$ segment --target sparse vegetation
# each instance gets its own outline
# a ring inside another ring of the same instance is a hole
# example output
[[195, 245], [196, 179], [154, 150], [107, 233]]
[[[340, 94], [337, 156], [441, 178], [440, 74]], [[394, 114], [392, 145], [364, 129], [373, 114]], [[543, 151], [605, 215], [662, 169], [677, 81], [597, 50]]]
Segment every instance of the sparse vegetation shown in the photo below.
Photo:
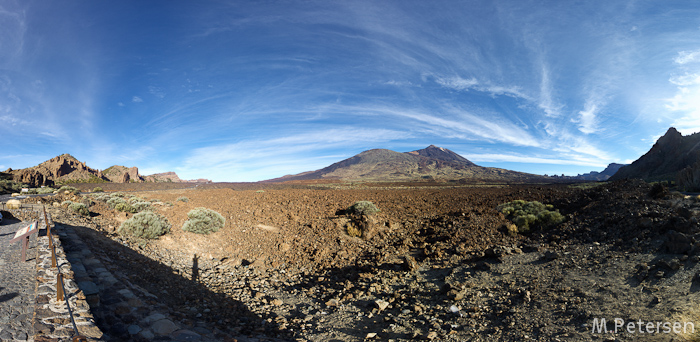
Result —
[[67, 191], [76, 195], [78, 195], [80, 194], [80, 190], [74, 187], [65, 185], [58, 189], [59, 192], [65, 192]]
[[117, 197], [112, 197], [106, 202], [109, 207], [113, 209], [115, 209], [117, 205], [121, 203], [125, 204], [129, 205], [128, 204], [124, 199]]
[[148, 210], [152, 210], [152, 207], [150, 202], [138, 201], [132, 204], [133, 207], [139, 212]]
[[144, 239], [155, 239], [169, 232], [171, 226], [165, 218], [160, 215], [149, 211], [138, 213], [131, 218], [122, 223], [118, 230], [119, 234]]
[[50, 194], [57, 190], [56, 189], [49, 187], [44, 187], [42, 188], [37, 188], [33, 190], [35, 190], [37, 194]]
[[[534, 229], [551, 227], [564, 221], [564, 217], [551, 205], [546, 205], [536, 201], [515, 200], [498, 206], [497, 210], [502, 213], [516, 225], [518, 233], [527, 233]], [[512, 233], [513, 229], [509, 227], [508, 232]]]
[[176, 200], [176, 202], [189, 202], [189, 198], [182, 196], [183, 197], [178, 197]]
[[68, 208], [77, 213], [84, 216], [89, 216], [90, 214], [89, 210], [88, 209], [85, 204], [76, 202], [71, 202], [73, 203], [69, 204]]
[[372, 202], [368, 201], [359, 201], [356, 202], [346, 210], [347, 213], [352, 215], [359, 216], [365, 215], [367, 216], [372, 215], [380, 211]]
[[192, 210], [188, 213], [188, 219], [182, 227], [183, 230], [200, 234], [208, 234], [219, 230], [224, 227], [225, 222], [225, 218], [217, 212], [210, 209], [200, 207]]
[[19, 192], [22, 188], [26, 188], [27, 185], [13, 181], [11, 175], [7, 175], [3, 173], [0, 173], [0, 194], [7, 193]]
[[131, 205], [125, 202], [120, 202], [115, 205], [114, 209], [118, 211], [132, 213], [136, 213], [137, 211], [138, 210]]
[[105, 191], [100, 187], [95, 187], [93, 190], [94, 193], [101, 193]]
[[73, 203], [73, 201], [67, 200], [65, 201], [64, 201], [60, 204], [63, 206], [68, 206]]

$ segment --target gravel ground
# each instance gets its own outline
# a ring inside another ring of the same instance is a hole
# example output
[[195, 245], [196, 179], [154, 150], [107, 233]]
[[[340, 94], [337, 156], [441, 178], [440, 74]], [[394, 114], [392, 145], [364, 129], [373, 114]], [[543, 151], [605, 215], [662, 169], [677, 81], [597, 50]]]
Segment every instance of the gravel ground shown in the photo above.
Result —
[[[587, 189], [558, 186], [442, 187], [378, 186], [335, 189], [179, 189], [134, 193], [154, 202], [155, 211], [165, 216], [173, 226], [172, 232], [155, 241], [137, 241], [120, 236], [114, 231], [130, 214], [116, 213], [99, 202], [91, 207], [92, 217], [85, 218], [66, 211], [52, 214], [55, 221], [73, 225], [84, 240], [94, 241], [95, 253], [163, 303], [185, 324], [195, 320], [243, 340], [247, 338], [320, 341], [409, 340], [464, 341], [522, 341], [675, 340], [678, 335], [664, 332], [664, 323], [684, 322], [682, 315], [697, 306], [700, 283], [698, 257], [700, 253], [697, 199], [657, 190], [642, 182], [624, 181]], [[556, 206], [567, 220], [552, 229], [511, 237], [504, 230], [507, 220], [495, 207], [515, 199], [536, 200]], [[225, 228], [210, 235], [198, 235], [180, 230], [188, 211], [197, 207], [213, 208], [227, 219]], [[372, 200], [382, 210], [369, 221], [373, 233], [364, 239], [349, 236], [346, 229], [351, 220], [343, 210], [357, 200]], [[602, 318], [613, 333], [616, 317], [626, 322], [614, 333], [600, 334]], [[628, 322], [637, 328], [628, 331]], [[175, 200], [187, 196], [188, 202]]]

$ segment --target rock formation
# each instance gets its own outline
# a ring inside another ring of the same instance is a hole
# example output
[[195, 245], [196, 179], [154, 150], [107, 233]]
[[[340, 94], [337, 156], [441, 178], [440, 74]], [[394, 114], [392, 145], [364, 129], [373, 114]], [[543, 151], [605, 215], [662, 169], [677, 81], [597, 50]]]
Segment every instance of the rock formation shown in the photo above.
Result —
[[660, 181], [664, 180], [675, 181], [680, 171], [691, 166], [700, 160], [700, 133], [696, 133], [688, 136], [683, 136], [675, 128], [671, 127], [652, 147], [648, 152], [628, 166], [624, 166], [615, 174], [609, 180], [616, 180], [628, 178], [639, 178], [648, 181]]
[[85, 163], [79, 161], [69, 154], [64, 154], [59, 156], [55, 157], [36, 166], [24, 169], [14, 170], [10, 169], [6, 172], [12, 174], [13, 180], [34, 187], [38, 187], [44, 185], [51, 186], [60, 181], [84, 180], [95, 179], [103, 179], [99, 174], [98, 170], [87, 167]]

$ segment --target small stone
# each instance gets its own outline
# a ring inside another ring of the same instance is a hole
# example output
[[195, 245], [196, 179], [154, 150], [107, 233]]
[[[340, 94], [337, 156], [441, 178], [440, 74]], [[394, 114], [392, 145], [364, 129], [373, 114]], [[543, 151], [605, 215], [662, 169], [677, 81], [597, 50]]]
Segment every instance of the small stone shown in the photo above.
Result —
[[324, 304], [329, 307], [334, 307], [339, 305], [339, 301], [336, 299], [330, 299]]
[[279, 299], [274, 299], [272, 302], [272, 304], [276, 306], [280, 306], [283, 305], [283, 301]]
[[375, 303], [378, 309], [381, 311], [385, 310], [388, 307], [390, 303], [386, 301], [379, 299], [380, 300], [376, 300]]
[[438, 333], [434, 331], [429, 332], [426, 336], [426, 337], [428, 340], [432, 340], [438, 337]]
[[377, 333], [373, 333], [374, 332], [370, 333], [367, 333], [366, 337], [364, 338], [367, 339], [372, 339], [376, 337], [377, 335]]
[[171, 321], [167, 319], [163, 319], [154, 323], [151, 328], [155, 334], [160, 335], [168, 335], [174, 331], [178, 329], [178, 327]]
[[127, 329], [127, 330], [131, 336], [137, 334], [142, 331], [142, 328], [140, 326], [136, 325], [130, 325]]

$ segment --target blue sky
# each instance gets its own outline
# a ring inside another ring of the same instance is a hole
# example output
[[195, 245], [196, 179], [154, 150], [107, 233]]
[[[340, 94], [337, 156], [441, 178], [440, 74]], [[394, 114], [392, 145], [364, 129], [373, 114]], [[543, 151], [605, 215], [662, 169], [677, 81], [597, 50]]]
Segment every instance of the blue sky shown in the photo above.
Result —
[[66, 152], [100, 170], [113, 165], [138, 166], [142, 174], [175, 171], [184, 179], [207, 178], [217, 181], [254, 181], [318, 169], [373, 147], [405, 152], [435, 144], [450, 149], [483, 166], [493, 166], [540, 174], [574, 174], [603, 169], [610, 162], [631, 162], [646, 152], [671, 125], [685, 135], [700, 131], [700, 3], [692, 1], [328, 1], [0, 1], [0, 169], [29, 167]]

